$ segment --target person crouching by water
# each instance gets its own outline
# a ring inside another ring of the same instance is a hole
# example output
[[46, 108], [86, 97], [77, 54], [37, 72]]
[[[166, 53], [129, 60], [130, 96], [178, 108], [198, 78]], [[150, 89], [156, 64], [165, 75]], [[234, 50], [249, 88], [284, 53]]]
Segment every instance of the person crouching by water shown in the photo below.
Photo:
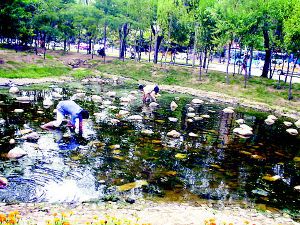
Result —
[[57, 112], [56, 120], [54, 121], [49, 122], [41, 126], [41, 128], [48, 130], [54, 129], [59, 127], [62, 123], [65, 117], [65, 116], [70, 115], [71, 119], [67, 124], [71, 131], [75, 131], [75, 124], [77, 117], [79, 120], [79, 134], [82, 134], [82, 123], [83, 119], [88, 119], [89, 117], [89, 112], [86, 110], [82, 108], [76, 103], [72, 100], [65, 100], [59, 102], [56, 108]]
[[154, 85], [149, 85], [145, 86], [140, 84], [138, 88], [139, 88], [139, 89], [143, 94], [143, 98], [142, 96], [143, 103], [147, 103], [156, 102], [156, 95], [157, 95], [159, 91], [159, 87], [156, 85], [152, 86]]

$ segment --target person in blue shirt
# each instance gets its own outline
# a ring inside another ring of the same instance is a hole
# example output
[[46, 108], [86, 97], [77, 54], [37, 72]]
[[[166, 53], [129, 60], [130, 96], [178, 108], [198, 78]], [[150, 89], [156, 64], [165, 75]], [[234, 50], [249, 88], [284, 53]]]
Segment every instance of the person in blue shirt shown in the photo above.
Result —
[[68, 121], [67, 125], [70, 129], [74, 131], [76, 127], [75, 128], [75, 124], [77, 117], [79, 120], [79, 133], [82, 133], [82, 120], [84, 119], [88, 119], [89, 117], [89, 112], [86, 110], [82, 108], [76, 103], [72, 100], [63, 100], [65, 101], [60, 101], [56, 108], [57, 112], [56, 120], [54, 121], [49, 122], [41, 126], [41, 128], [48, 130], [52, 129], [57, 128], [61, 125], [66, 115], [70, 115], [72, 120]]

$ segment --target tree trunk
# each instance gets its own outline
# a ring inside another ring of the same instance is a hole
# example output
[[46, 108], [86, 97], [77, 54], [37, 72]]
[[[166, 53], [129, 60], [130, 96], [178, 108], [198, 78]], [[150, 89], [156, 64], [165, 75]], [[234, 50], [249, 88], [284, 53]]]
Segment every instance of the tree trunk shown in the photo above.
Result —
[[250, 49], [250, 56], [249, 69], [248, 78], [251, 78], [252, 62], [253, 58], [253, 46], [251, 46]]
[[129, 32], [128, 23], [124, 23], [119, 29], [120, 46], [119, 53], [119, 59], [123, 59], [124, 62], [126, 47], [126, 38]]
[[152, 37], [153, 39], [152, 35], [152, 31], [150, 34], [150, 38], [149, 49], [149, 53], [148, 51], [149, 55], [148, 58], [149, 56], [148, 60], [150, 63], [151, 59], [152, 45], [152, 40], [153, 42]]
[[206, 68], [207, 58], [207, 51], [208, 53], [207, 48], [206, 46], [204, 49], [204, 54], [203, 65], [202, 65], [204, 69]]
[[262, 73], [261, 77], [269, 78], [268, 77], [269, 67], [271, 60], [271, 55], [270, 42], [269, 35], [267, 30], [263, 30], [264, 42], [264, 46], [266, 54], [265, 56], [265, 60]]
[[292, 92], [292, 80], [296, 66], [296, 65], [298, 58], [296, 58], [294, 62], [294, 64], [292, 72], [290, 79], [289, 86], [288, 96], [288, 100], [292, 100], [293, 99]]
[[203, 80], [202, 79], [202, 51], [200, 51], [199, 64], [199, 81]]
[[106, 61], [106, 52], [105, 54], [106, 49], [107, 35], [107, 24], [105, 21], [104, 26], [104, 46], [103, 44], [104, 53], [103, 58], [104, 56], [104, 65]]
[[163, 36], [158, 35], [156, 38], [154, 50], [154, 59], [153, 61], [156, 65], [158, 61], [158, 54], [160, 45], [163, 39]]
[[231, 50], [232, 40], [230, 40], [230, 43], [228, 45], [228, 57], [227, 61], [226, 74], [226, 83], [229, 84], [229, 70], [230, 58]]
[[65, 40], [64, 38], [64, 52], [66, 52], [67, 42], [66, 38]]

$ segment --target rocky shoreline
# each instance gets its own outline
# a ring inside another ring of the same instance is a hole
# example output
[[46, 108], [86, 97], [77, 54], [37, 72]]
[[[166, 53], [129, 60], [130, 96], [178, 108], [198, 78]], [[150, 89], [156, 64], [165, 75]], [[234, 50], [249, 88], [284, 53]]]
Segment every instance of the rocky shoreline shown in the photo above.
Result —
[[[293, 110], [288, 110], [285, 108], [276, 106], [272, 106], [267, 104], [241, 99], [224, 94], [213, 92], [209, 92], [201, 90], [197, 90], [192, 88], [178, 86], [166, 85], [160, 85], [160, 88], [167, 91], [180, 93], [189, 94], [200, 97], [204, 99], [209, 99], [213, 101], [225, 103], [230, 104], [235, 107], [243, 107], [250, 108], [255, 110], [267, 112], [271, 113], [275, 115], [282, 116], [296, 120], [300, 120], [300, 112]], [[6, 86], [10, 81], [17, 85], [26, 85], [44, 83], [49, 83], [51, 82], [56, 83], [60, 83], [69, 82], [75, 79], [69, 77], [62, 77], [58, 78], [46, 78], [32, 79], [26, 78], [14, 79], [10, 79], [0, 78], [0, 86]], [[103, 74], [104, 76], [109, 78], [116, 77], [109, 74]], [[145, 81], [141, 81], [138, 83], [150, 83]]]

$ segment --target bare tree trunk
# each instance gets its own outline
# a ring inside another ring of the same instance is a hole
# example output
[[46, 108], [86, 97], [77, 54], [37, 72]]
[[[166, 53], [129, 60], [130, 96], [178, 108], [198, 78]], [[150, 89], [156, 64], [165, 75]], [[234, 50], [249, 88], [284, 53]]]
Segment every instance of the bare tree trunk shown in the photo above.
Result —
[[292, 72], [290, 79], [289, 86], [288, 96], [288, 100], [292, 100], [293, 99], [292, 92], [292, 80], [296, 66], [298, 58], [296, 58], [294, 62], [294, 64]]
[[150, 38], [149, 49], [149, 53], [148, 51], [149, 55], [148, 58], [149, 56], [148, 60], [150, 63], [151, 59], [152, 45], [152, 40], [153, 42], [152, 38], [153, 39], [152, 35], [152, 31], [150, 34]]
[[194, 29], [195, 35], [194, 39], [193, 54], [193, 58], [192, 65], [193, 69], [195, 65], [196, 56], [195, 58], [197, 45], [198, 26], [199, 26], [198, 23], [196, 23]]
[[226, 83], [229, 84], [229, 71], [230, 57], [231, 50], [232, 40], [230, 40], [230, 43], [228, 45], [228, 57], [227, 61], [226, 74]]
[[202, 79], [202, 52], [200, 49], [200, 53], [198, 54], [200, 54], [199, 61], [199, 81], [203, 80]]
[[269, 35], [267, 30], [263, 30], [264, 42], [264, 46], [266, 54], [265, 57], [265, 62], [263, 68], [262, 75], [260, 76], [267, 78], [268, 78], [269, 67], [270, 65], [271, 59], [271, 55], [270, 42]]
[[105, 21], [104, 26], [104, 45], [103, 46], [104, 52], [103, 56], [104, 60], [104, 65], [106, 62], [106, 49], [107, 35], [107, 24]]
[[253, 53], [253, 46], [251, 46], [250, 49], [250, 56], [249, 69], [248, 78], [251, 78], [252, 67]]

